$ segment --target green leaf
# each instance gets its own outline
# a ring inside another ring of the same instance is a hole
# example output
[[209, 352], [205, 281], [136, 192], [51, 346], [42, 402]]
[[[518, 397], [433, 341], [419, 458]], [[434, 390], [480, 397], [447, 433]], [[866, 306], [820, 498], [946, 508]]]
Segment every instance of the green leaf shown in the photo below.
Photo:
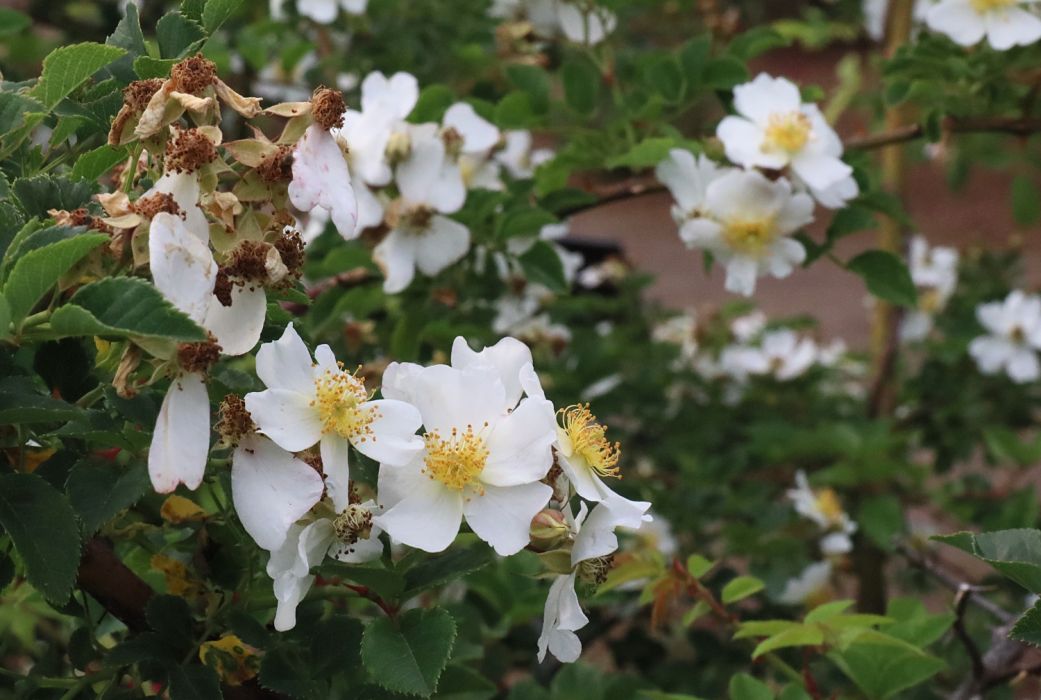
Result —
[[767, 685], [746, 673], [739, 673], [732, 677], [729, 683], [729, 694], [730, 700], [773, 700], [774, 696]]
[[182, 0], [179, 9], [180, 13], [192, 20], [202, 23], [203, 14], [206, 4], [206, 0]]
[[668, 102], [677, 103], [682, 100], [686, 89], [686, 81], [679, 62], [676, 58], [670, 55], [664, 55], [648, 63], [644, 70], [644, 81]]
[[760, 579], [750, 576], [738, 576], [726, 584], [721, 593], [721, 599], [724, 604], [728, 604], [736, 602], [748, 597], [758, 592], [764, 588], [764, 584]]
[[624, 167], [634, 169], [640, 169], [655, 166], [667, 157], [670, 151], [678, 145], [675, 139], [662, 137], [649, 137], [632, 146], [626, 153], [613, 157], [606, 161], [607, 167], [612, 169]]
[[497, 688], [495, 684], [477, 672], [467, 667], [458, 665], [451, 665], [446, 668], [438, 684], [438, 691], [434, 697], [438, 700], [489, 700], [497, 695]]
[[61, 47], [54, 50], [44, 60], [42, 75], [29, 95], [42, 103], [47, 110], [53, 109], [56, 105], [95, 73], [127, 53], [126, 50], [118, 47], [88, 42]]
[[852, 605], [854, 601], [848, 600], [839, 600], [822, 604], [816, 607], [805, 615], [804, 621], [809, 623], [825, 621], [834, 617], [842, 613]]
[[528, 280], [542, 284], [554, 292], [561, 293], [567, 292], [568, 286], [562, 262], [555, 249], [546, 241], [538, 240], [524, 253], [517, 258]]
[[976, 534], [974, 538], [975, 554], [990, 564], [1004, 575], [1035, 594], [1041, 594], [1041, 531], [1033, 529], [1014, 529], [994, 532]]
[[156, 35], [161, 57], [166, 58], [178, 58], [199, 47], [206, 36], [201, 26], [196, 22], [185, 17], [177, 12], [168, 12], [160, 18], [156, 26]]
[[593, 113], [598, 103], [601, 77], [596, 67], [587, 59], [575, 56], [564, 62], [561, 73], [566, 102], [572, 109], [581, 114], [588, 115]]
[[930, 539], [959, 549], [970, 554], [975, 554], [974, 541], [974, 533], [963, 531], [944, 535], [933, 535]]
[[351, 565], [338, 562], [328, 562], [322, 566], [322, 570], [365, 586], [386, 600], [394, 601], [400, 598], [406, 586], [405, 578], [401, 573], [370, 565]]
[[31, 26], [32, 21], [30, 17], [13, 9], [5, 7], [0, 7], [0, 37], [7, 37], [19, 34], [25, 29]]
[[11, 313], [9, 305], [5, 297], [0, 293], [0, 339], [8, 337], [10, 333], [11, 317]]
[[81, 287], [72, 297], [68, 304], [56, 310], [51, 317], [51, 329], [58, 337], [92, 335], [111, 337], [136, 337], [161, 338], [183, 342], [200, 342], [206, 339], [205, 331], [166, 300], [158, 290], [146, 281], [136, 278], [121, 277], [103, 279]]
[[135, 59], [148, 53], [140, 23], [139, 10], [135, 3], [126, 3], [125, 14], [116, 27], [112, 34], [108, 36], [105, 44], [125, 49], [127, 53], [108, 66], [108, 72], [125, 84], [134, 81], [137, 77], [133, 70], [133, 63]]
[[150, 627], [161, 636], [166, 643], [173, 649], [180, 650], [187, 650], [192, 648], [194, 644], [194, 635], [191, 611], [185, 599], [172, 595], [156, 595], [151, 598], [146, 605], [145, 614], [146, 620]]
[[72, 404], [40, 392], [32, 383], [21, 377], [9, 377], [0, 381], [0, 425], [6, 425], [59, 422], [76, 418], [82, 414], [82, 410]]
[[688, 86], [700, 87], [705, 69], [708, 63], [712, 44], [712, 37], [708, 34], [703, 34], [686, 42], [679, 52], [680, 63], [685, 73]]
[[220, 686], [220, 680], [215, 671], [208, 666], [199, 665], [177, 667], [170, 672], [170, 684], [169, 688], [170, 700], [218, 700], [223, 697]]
[[226, 20], [234, 14], [241, 4], [243, 0], [207, 0], [205, 7], [202, 14], [202, 24], [208, 34], [212, 34], [223, 25]]
[[917, 292], [909, 272], [903, 261], [894, 254], [879, 250], [871, 250], [858, 255], [847, 264], [847, 268], [864, 279], [868, 289], [875, 297], [903, 306], [914, 306], [917, 299]]
[[0, 92], [0, 139], [6, 140], [8, 136], [24, 123], [26, 115], [30, 113], [42, 111], [44, 107], [39, 102], [23, 94], [11, 92]]
[[495, 107], [494, 118], [495, 123], [504, 128], [511, 129], [523, 129], [530, 125], [534, 117], [531, 96], [525, 92], [513, 91], [504, 96]]
[[540, 114], [548, 109], [550, 89], [550, 82], [545, 71], [539, 67], [520, 64], [507, 65], [505, 71], [507, 78], [511, 83], [528, 96], [531, 108]]
[[911, 645], [904, 643], [893, 643], [898, 641], [880, 633], [872, 632], [861, 636], [842, 652], [834, 651], [828, 655], [845, 674], [850, 677], [867, 696], [874, 699], [888, 698], [927, 680], [946, 667], [945, 662]]
[[83, 461], [71, 470], [66, 486], [70, 502], [82, 522], [85, 535], [90, 536], [103, 524], [125, 509], [131, 506], [149, 491], [150, 480], [143, 462], [132, 463], [128, 469]]
[[12, 322], [17, 326], [47, 291], [57, 283], [61, 276], [70, 270], [73, 266], [94, 249], [108, 241], [108, 236], [104, 234], [82, 234], [29, 252], [17, 260], [3, 288], [3, 294], [9, 305]]
[[1041, 647], [1041, 602], [1038, 602], [1017, 620], [1009, 634], [1009, 638], [1032, 645], [1036, 647]]
[[790, 40], [779, 33], [774, 29], [768, 26], [757, 26], [735, 37], [730, 42], [727, 51], [738, 58], [746, 61], [772, 49], [784, 47], [790, 45]]
[[87, 183], [82, 180], [63, 176], [41, 175], [16, 179], [12, 187], [22, 207], [30, 217], [47, 218], [49, 209], [73, 210], [86, 204], [95, 190], [93, 183]]
[[1030, 227], [1041, 221], [1041, 191], [1033, 179], [1024, 175], [1019, 175], [1014, 178], [1011, 188], [1011, 203], [1013, 216], [1017, 224], [1024, 227]]
[[810, 624], [808, 625], [799, 625], [783, 631], [762, 641], [753, 651], [752, 658], [755, 659], [764, 654], [777, 649], [798, 646], [814, 646], [822, 644], [824, 639], [823, 630], [818, 625]]
[[689, 573], [695, 578], [699, 579], [703, 577], [715, 566], [716, 563], [698, 554], [692, 554], [687, 558], [686, 566]]
[[722, 56], [710, 60], [705, 67], [703, 75], [704, 82], [709, 88], [717, 90], [728, 90], [739, 84], [748, 81], [748, 72], [744, 63], [738, 59], [731, 56]]
[[441, 84], [431, 84], [422, 89], [415, 107], [409, 116], [409, 121], [413, 123], [440, 121], [448, 107], [455, 101], [455, 95], [449, 87]]
[[388, 618], [377, 618], [369, 623], [362, 638], [361, 651], [364, 666], [374, 681], [388, 690], [430, 698], [437, 688], [438, 681], [451, 653], [456, 634], [456, 623], [445, 609], [436, 608], [431, 610], [419, 609], [409, 610], [398, 618], [397, 625]]
[[405, 589], [401, 599], [406, 600], [429, 588], [446, 584], [481, 569], [493, 560], [492, 549], [483, 544], [476, 544], [471, 547], [451, 550], [445, 553], [425, 559], [408, 570], [405, 575]]
[[537, 236], [544, 226], [556, 223], [559, 219], [547, 211], [537, 207], [529, 207], [508, 212], [499, 220], [496, 232], [496, 236], [500, 241], [515, 237]]
[[140, 79], [161, 78], [166, 78], [170, 73], [172, 67], [177, 63], [177, 59], [159, 59], [147, 55], [141, 56], [134, 60], [133, 65], [134, 72]]
[[60, 605], [68, 600], [75, 580], [80, 558], [80, 533], [73, 511], [65, 497], [39, 476], [23, 473], [0, 474], [0, 523], [11, 538], [26, 567], [29, 582], [51, 602]]
[[84, 154], [78, 157], [72, 169], [72, 177], [92, 181], [96, 180], [126, 158], [127, 154], [125, 147], [114, 147], [106, 144]]

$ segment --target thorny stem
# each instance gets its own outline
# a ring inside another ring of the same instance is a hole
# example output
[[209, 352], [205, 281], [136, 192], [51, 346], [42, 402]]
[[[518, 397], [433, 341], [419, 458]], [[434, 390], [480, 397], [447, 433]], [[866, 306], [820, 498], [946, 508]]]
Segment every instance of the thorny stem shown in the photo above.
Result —
[[390, 604], [377, 594], [372, 591], [366, 586], [344, 583], [345, 587], [355, 592], [360, 596], [374, 603], [391, 619], [396, 619], [398, 612], [398, 606]]

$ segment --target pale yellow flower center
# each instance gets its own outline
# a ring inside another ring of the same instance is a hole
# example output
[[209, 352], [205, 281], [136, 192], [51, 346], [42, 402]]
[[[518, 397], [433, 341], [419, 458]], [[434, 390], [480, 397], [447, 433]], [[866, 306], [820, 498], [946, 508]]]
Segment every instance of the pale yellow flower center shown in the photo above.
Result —
[[317, 409], [322, 425], [322, 434], [335, 434], [347, 439], [363, 441], [373, 438], [371, 424], [380, 415], [373, 406], [365, 406], [368, 396], [363, 382], [354, 375], [341, 369], [335, 370], [325, 370], [315, 381], [315, 398], [310, 404]]
[[735, 219], [725, 222], [724, 226], [723, 237], [728, 247], [738, 252], [757, 257], [766, 249], [776, 236], [774, 222], [769, 216], [760, 218]]
[[841, 503], [835, 491], [829, 488], [820, 490], [815, 493], [816, 505], [819, 511], [829, 522], [837, 524], [842, 522], [844, 512]]
[[[481, 434], [469, 424], [463, 432], [453, 427], [449, 436], [444, 437], [436, 430], [423, 435], [426, 448], [424, 473], [452, 489], [461, 490], [468, 486], [479, 486], [479, 477], [483, 471], [490, 452]], [[483, 427], [488, 427], [486, 422]]]
[[594, 472], [603, 477], [612, 477], [621, 478], [620, 470], [617, 464], [620, 457], [620, 443], [610, 443], [605, 436], [607, 428], [596, 422], [596, 416], [590, 412], [588, 404], [579, 404], [567, 407], [559, 411], [562, 432], [571, 446], [572, 454], [580, 456]]
[[809, 118], [799, 110], [785, 113], [774, 113], [770, 115], [765, 131], [764, 151], [782, 151], [793, 154], [803, 148], [810, 138], [812, 125]]
[[1016, 4], [1019, 0], [971, 0], [971, 5], [977, 12], [981, 14], [1010, 7]]

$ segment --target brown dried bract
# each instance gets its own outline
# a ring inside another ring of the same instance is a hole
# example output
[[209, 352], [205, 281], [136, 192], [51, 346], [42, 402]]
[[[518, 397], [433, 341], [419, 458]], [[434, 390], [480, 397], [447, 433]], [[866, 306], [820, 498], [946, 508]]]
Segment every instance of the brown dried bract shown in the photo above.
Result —
[[245, 437], [252, 434], [256, 431], [256, 426], [246, 408], [243, 398], [234, 394], [227, 394], [218, 408], [218, 419], [215, 428], [227, 444], [237, 444]]
[[179, 216], [182, 212], [172, 195], [168, 193], [157, 192], [150, 195], [144, 196], [129, 205], [131, 211], [151, 220], [158, 214], [163, 212]]
[[195, 128], [179, 130], [167, 144], [166, 148], [165, 167], [167, 171], [186, 172], [194, 172], [217, 158], [217, 151], [213, 142], [201, 131]]
[[170, 77], [174, 90], [191, 94], [198, 94], [216, 82], [216, 67], [213, 62], [205, 58], [199, 53], [180, 62], [173, 66]]
[[270, 183], [287, 182], [292, 179], [293, 149], [290, 145], [281, 145], [275, 152], [263, 159], [256, 169], [257, 172], [264, 181]]
[[232, 298], [231, 296], [234, 283], [224, 268], [218, 270], [215, 282], [214, 295], [223, 306], [228, 307], [232, 306]]
[[216, 338], [210, 333], [209, 338], [206, 342], [179, 344], [177, 352], [178, 365], [187, 372], [200, 372], [204, 373], [218, 361], [221, 353], [221, 346], [216, 342]]
[[336, 127], [341, 127], [343, 123], [343, 117], [347, 108], [342, 93], [325, 87], [318, 87], [312, 95], [312, 111], [314, 122], [326, 130]]

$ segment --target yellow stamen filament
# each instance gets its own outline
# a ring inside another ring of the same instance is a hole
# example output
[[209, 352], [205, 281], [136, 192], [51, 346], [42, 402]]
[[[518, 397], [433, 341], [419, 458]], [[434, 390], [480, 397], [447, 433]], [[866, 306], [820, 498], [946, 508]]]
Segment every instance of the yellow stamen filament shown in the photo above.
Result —
[[812, 126], [809, 118], [799, 110], [786, 113], [775, 113], [770, 115], [765, 131], [764, 151], [782, 151], [790, 153], [796, 152], [803, 148], [810, 139]]
[[606, 427], [596, 422], [596, 416], [591, 413], [588, 404], [577, 404], [562, 409], [558, 412], [561, 416], [561, 427], [571, 444], [573, 452], [585, 460], [591, 469], [602, 477], [610, 477], [621, 478], [620, 469], [617, 465], [621, 454], [619, 442], [611, 443], [605, 437]]
[[724, 224], [723, 237], [728, 247], [738, 252], [757, 257], [765, 251], [776, 236], [774, 223], [771, 218], [759, 218], [757, 219], [732, 219]]
[[423, 436], [426, 448], [424, 473], [452, 489], [461, 490], [468, 486], [479, 486], [479, 476], [483, 472], [489, 453], [483, 437], [476, 430], [469, 424], [463, 432], [453, 427], [448, 437], [442, 437], [438, 431], [430, 431]]
[[344, 438], [363, 442], [369, 439], [376, 440], [370, 425], [379, 416], [379, 412], [372, 406], [362, 406], [369, 398], [363, 382], [351, 373], [339, 369], [335, 371], [328, 369], [315, 380], [315, 398], [311, 403], [318, 411], [322, 426], [322, 434], [336, 434]]

